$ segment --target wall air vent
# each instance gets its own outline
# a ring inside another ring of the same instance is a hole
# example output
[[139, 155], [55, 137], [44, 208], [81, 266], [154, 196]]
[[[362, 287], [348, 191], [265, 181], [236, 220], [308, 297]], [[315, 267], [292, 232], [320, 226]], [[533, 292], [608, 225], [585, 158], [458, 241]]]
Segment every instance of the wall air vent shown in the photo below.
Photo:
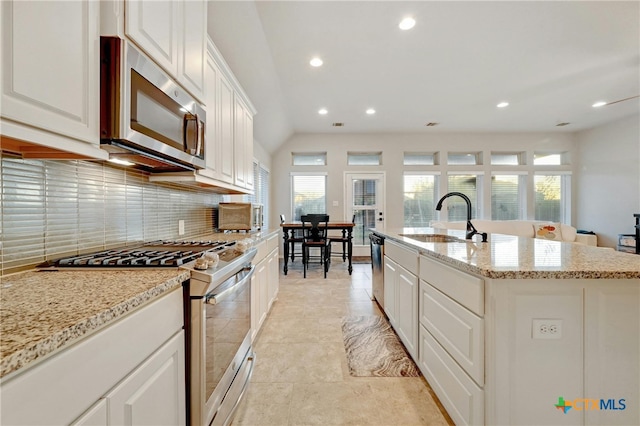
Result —
[[566, 126], [570, 124], [569, 122], [562, 122], [557, 124], [556, 123], [556, 127], [561, 127]]
[[434, 122], [428, 122], [428, 123], [424, 125], [427, 127], [433, 127], [438, 125], [440, 123]]
[[343, 127], [344, 125], [344, 123], [340, 122], [336, 122], [332, 123], [332, 126], [335, 127]]

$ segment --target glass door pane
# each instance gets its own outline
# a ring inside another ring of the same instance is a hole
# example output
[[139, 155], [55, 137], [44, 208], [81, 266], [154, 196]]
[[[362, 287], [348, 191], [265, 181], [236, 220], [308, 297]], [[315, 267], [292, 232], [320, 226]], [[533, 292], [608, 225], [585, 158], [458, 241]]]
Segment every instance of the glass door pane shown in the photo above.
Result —
[[384, 220], [383, 211], [383, 174], [347, 174], [347, 201], [350, 205], [347, 213], [349, 218], [354, 214], [356, 226], [353, 231], [353, 239], [354, 251], [359, 246], [365, 246], [368, 251], [362, 255], [368, 255], [369, 241], [369, 229], [374, 228]]

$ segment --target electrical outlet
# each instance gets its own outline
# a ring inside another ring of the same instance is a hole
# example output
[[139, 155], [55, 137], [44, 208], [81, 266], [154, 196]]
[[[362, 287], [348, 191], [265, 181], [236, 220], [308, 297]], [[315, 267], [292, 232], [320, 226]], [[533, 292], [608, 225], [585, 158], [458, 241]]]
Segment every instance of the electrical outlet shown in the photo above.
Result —
[[562, 336], [562, 319], [532, 319], [532, 338], [537, 339], [560, 339]]
[[185, 225], [184, 220], [179, 220], [178, 223], [178, 234], [181, 235], [179, 236], [184, 235], [185, 231]]

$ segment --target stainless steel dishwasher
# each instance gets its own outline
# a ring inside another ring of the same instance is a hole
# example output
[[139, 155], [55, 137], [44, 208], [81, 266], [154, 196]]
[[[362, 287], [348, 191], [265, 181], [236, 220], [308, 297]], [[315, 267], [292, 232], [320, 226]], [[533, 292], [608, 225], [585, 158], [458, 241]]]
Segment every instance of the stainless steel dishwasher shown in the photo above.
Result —
[[372, 290], [374, 299], [376, 299], [381, 308], [384, 308], [384, 267], [383, 263], [384, 251], [384, 237], [374, 233], [369, 234], [371, 252], [372, 274]]

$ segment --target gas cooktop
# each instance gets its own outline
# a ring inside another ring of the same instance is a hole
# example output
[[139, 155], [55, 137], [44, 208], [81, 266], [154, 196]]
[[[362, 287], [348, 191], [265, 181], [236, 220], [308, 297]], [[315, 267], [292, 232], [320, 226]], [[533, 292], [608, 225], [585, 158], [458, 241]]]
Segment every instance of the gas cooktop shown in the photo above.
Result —
[[97, 252], [73, 256], [45, 262], [37, 266], [38, 269], [90, 268], [133, 268], [156, 267], [178, 267], [195, 260], [205, 252], [216, 252], [222, 261], [235, 257], [234, 250], [228, 250], [236, 245], [236, 241], [169, 241], [161, 240], [146, 243], [140, 246], [132, 247], [111, 249]]

